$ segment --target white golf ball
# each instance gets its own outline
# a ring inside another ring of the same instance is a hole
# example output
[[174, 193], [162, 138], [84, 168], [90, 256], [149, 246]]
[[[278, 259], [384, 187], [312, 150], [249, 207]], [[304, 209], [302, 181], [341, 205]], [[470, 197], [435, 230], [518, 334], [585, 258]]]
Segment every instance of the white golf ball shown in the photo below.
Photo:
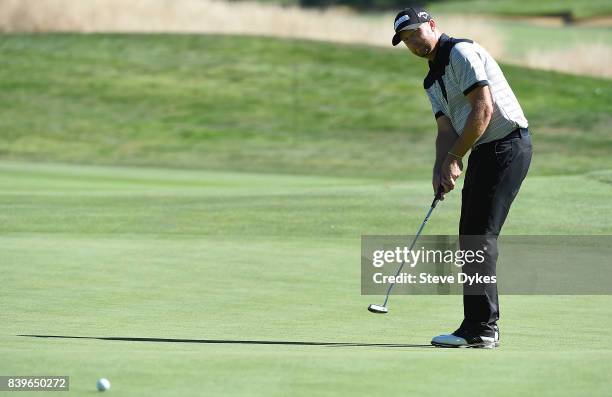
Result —
[[96, 386], [98, 390], [99, 391], [103, 392], [111, 388], [111, 385], [108, 379], [104, 378], [102, 378], [98, 380]]

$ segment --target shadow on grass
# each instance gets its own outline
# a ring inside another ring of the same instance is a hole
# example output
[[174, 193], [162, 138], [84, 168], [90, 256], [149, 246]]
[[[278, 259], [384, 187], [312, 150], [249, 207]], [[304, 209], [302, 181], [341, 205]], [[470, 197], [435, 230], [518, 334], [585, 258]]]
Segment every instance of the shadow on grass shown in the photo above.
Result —
[[112, 341], [174, 343], [189, 343], [212, 344], [235, 344], [258, 345], [283, 345], [306, 346], [346, 347], [382, 347], [405, 348], [431, 348], [431, 345], [405, 344], [371, 343], [326, 342], [311, 342], [289, 341], [274, 341], [252, 340], [233, 340], [211, 339], [182, 339], [160, 338], [124, 337], [102, 337], [80, 336], [54, 335], [16, 335], [21, 337], [42, 338], [71, 339], [82, 339]]

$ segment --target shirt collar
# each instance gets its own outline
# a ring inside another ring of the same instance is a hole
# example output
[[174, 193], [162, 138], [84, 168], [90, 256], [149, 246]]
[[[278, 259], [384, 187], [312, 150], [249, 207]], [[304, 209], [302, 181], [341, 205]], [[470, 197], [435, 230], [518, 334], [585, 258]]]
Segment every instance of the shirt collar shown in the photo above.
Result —
[[444, 33], [443, 32], [439, 38], [437, 46], [436, 54], [433, 61], [429, 61], [428, 63], [431, 71], [438, 70], [445, 67], [447, 63], [449, 55], [450, 55], [448, 51], [446, 51], [449, 44], [451, 40], [449, 36]]

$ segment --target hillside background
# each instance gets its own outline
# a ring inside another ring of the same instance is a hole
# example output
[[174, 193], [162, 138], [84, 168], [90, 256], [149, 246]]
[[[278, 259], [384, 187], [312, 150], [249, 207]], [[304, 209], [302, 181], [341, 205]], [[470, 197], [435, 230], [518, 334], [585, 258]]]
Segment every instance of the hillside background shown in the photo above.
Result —
[[[393, 19], [397, 9], [394, 0], [341, 1], [303, 0], [310, 7], [300, 7], [298, 0], [272, 0], [247, 2], [212, 0], [139, 0], [127, 2], [119, 0], [0, 0], [0, 32], [146, 32], [217, 33], [259, 35], [372, 45], [389, 48]], [[469, 37], [481, 43], [497, 58], [503, 62], [535, 68], [602, 77], [612, 77], [612, 7], [609, 1], [583, 1], [545, 0], [534, 2], [461, 0], [429, 2], [430, 10], [438, 19], [441, 29], [456, 37]]]

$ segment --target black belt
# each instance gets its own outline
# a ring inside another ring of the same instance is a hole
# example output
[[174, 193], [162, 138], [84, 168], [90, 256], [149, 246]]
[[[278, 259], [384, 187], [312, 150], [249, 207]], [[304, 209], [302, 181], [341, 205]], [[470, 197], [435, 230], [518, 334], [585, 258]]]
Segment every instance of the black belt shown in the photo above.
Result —
[[481, 146], [490, 145], [509, 140], [518, 138], [519, 139], [525, 136], [528, 136], [529, 134], [528, 128], [523, 128], [519, 127], [500, 139], [488, 142], [478, 145], [471, 150], [475, 150], [477, 149]]

